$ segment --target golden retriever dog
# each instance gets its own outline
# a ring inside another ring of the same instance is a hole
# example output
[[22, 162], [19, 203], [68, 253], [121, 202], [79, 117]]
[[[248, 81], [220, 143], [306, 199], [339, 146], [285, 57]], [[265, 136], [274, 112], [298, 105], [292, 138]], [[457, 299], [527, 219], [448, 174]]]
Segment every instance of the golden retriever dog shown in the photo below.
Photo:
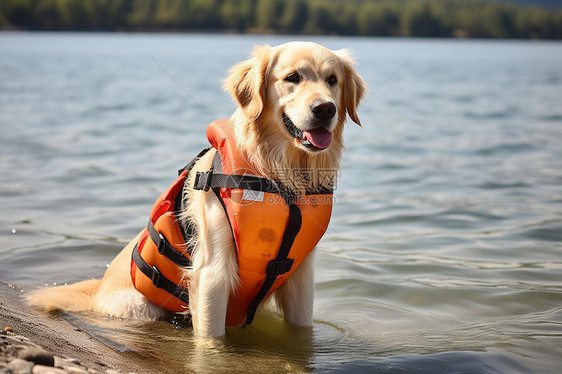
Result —
[[[223, 86], [231, 94], [238, 106], [229, 121], [236, 144], [245, 154], [248, 162], [268, 178], [281, 181], [298, 195], [322, 186], [326, 179], [310, 178], [286, 178], [287, 170], [322, 170], [331, 174], [329, 180], [334, 181], [338, 171], [341, 154], [344, 147], [342, 133], [347, 116], [360, 125], [356, 110], [366, 90], [366, 85], [354, 68], [354, 63], [345, 50], [333, 51], [312, 42], [291, 42], [276, 47], [264, 46], [256, 47], [251, 58], [233, 67]], [[186, 226], [188, 221], [195, 231], [191, 256], [192, 266], [182, 268], [182, 276], [189, 281], [189, 309], [184, 312], [191, 315], [194, 332], [201, 336], [215, 337], [225, 335], [225, 320], [229, 298], [236, 290], [238, 282], [238, 266], [236, 249], [228, 217], [216, 196], [210, 191], [192, 189], [194, 171], [210, 169], [215, 150], [212, 149], [198, 160], [186, 181], [179, 223]], [[46, 310], [64, 310], [70, 312], [90, 311], [123, 318], [161, 319], [169, 317], [170, 313], [150, 301], [134, 288], [131, 278], [131, 255], [141, 233], [114, 258], [102, 279], [83, 281], [75, 284], [41, 289], [31, 292], [28, 297], [31, 304]], [[314, 285], [312, 252], [273, 295], [279, 311], [287, 322], [299, 326], [312, 326]]]

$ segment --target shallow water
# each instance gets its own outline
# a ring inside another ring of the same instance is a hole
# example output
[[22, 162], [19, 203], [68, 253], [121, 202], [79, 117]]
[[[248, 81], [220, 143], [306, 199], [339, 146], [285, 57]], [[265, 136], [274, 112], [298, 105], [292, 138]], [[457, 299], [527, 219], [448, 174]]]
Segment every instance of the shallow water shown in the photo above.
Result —
[[[347, 146], [331, 224], [317, 251], [315, 326], [309, 331], [289, 328], [274, 312], [265, 312], [252, 327], [229, 328], [226, 338], [215, 340], [193, 339], [189, 326], [167, 322], [126, 321], [108, 317], [80, 316], [99, 335], [159, 361], [168, 372], [271, 372], [522, 373], [556, 373], [562, 362], [562, 242], [562, 42], [424, 40], [333, 37], [313, 39], [334, 49], [349, 48], [357, 58], [359, 71], [370, 86], [368, 99], [358, 112], [364, 127], [348, 124], [345, 137]], [[175, 177], [175, 172], [206, 145], [203, 128], [214, 118], [227, 118], [235, 106], [220, 87], [228, 67], [247, 57], [254, 44], [277, 44], [293, 38], [268, 36], [105, 34], [0, 33], [0, 119], [2, 146], [0, 150], [0, 279], [29, 289], [102, 276], [106, 265], [144, 225], [153, 201]]]

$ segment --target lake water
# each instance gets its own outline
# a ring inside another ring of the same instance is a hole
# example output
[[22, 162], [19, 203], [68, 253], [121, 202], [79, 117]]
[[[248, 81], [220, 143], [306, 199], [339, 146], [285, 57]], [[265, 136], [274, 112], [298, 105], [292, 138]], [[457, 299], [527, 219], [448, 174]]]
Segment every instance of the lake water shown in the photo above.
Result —
[[[194, 339], [190, 327], [166, 322], [142, 322], [95, 316], [79, 316], [101, 335], [155, 359], [164, 372], [213, 372], [518, 373], [559, 373], [562, 357], [562, 42], [388, 39], [327, 37], [310, 39], [334, 49], [349, 48], [357, 58], [358, 70], [370, 87], [368, 99], [358, 111], [364, 127], [349, 123], [346, 129], [346, 148], [332, 222], [317, 251], [315, 324], [311, 333], [289, 328], [274, 312], [265, 312], [250, 328], [229, 328], [226, 338], [214, 340]], [[205, 127], [214, 118], [227, 118], [234, 109], [233, 101], [220, 89], [228, 67], [246, 58], [255, 44], [278, 44], [295, 38], [278, 36], [13, 33], [0, 33], [0, 281], [27, 289], [100, 277], [113, 257], [144, 226], [153, 202], [175, 177], [175, 172], [206, 146]]]

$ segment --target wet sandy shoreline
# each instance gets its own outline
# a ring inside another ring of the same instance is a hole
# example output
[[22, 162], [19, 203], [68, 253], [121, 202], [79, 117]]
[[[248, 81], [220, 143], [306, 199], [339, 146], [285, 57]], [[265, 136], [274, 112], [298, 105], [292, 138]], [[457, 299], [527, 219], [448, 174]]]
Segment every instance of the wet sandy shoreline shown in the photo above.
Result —
[[[103, 344], [85, 332], [56, 315], [51, 315], [34, 310], [25, 304], [23, 293], [18, 288], [4, 283], [0, 283], [0, 373], [8, 372], [8, 366], [13, 360], [17, 361], [13, 366], [21, 365], [25, 367], [27, 361], [18, 357], [22, 357], [32, 361], [37, 360], [54, 360], [54, 367], [47, 362], [46, 368], [39, 368], [31, 366], [34, 373], [49, 369], [46, 373], [106, 373], [110, 374], [119, 373], [148, 373], [162, 371], [161, 367], [157, 368], [158, 363], [135, 352], [120, 352]], [[29, 358], [34, 352], [44, 356], [40, 359]]]

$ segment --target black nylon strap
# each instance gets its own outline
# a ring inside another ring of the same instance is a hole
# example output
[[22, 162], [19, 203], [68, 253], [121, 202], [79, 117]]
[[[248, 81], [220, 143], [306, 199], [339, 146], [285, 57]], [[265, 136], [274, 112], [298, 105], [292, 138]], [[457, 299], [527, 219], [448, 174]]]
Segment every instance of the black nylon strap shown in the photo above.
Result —
[[[175, 199], [174, 206], [174, 213], [176, 217], [179, 221], [178, 217], [180, 217], [182, 211], [184, 196], [185, 185], [185, 181], [189, 174], [189, 170], [184, 181], [184, 185], [177, 195]], [[189, 240], [193, 235], [193, 230], [189, 222], [177, 222], [179, 227], [185, 242], [185, 243], [189, 243], [191, 241]], [[191, 257], [192, 248], [188, 247], [186, 251]]]
[[[208, 147], [204, 149], [183, 168], [177, 171], [179, 176], [185, 171], [187, 171], [186, 176], [184, 180], [184, 185], [181, 191], [176, 195], [174, 206], [174, 210], [176, 217], [179, 217], [183, 207], [182, 204], [184, 200], [185, 182], [189, 176], [190, 171], [199, 159], [212, 149], [212, 147]], [[180, 230], [185, 241], [188, 246], [185, 251], [191, 256], [193, 248], [190, 244], [190, 240], [193, 236], [193, 229], [192, 225], [188, 221], [184, 224], [179, 224]]]
[[189, 300], [188, 289], [179, 286], [169, 280], [163, 275], [160, 272], [156, 266], [150, 267], [142, 257], [138, 249], [138, 244], [133, 248], [132, 259], [141, 272], [143, 273], [152, 280], [154, 286], [162, 289], [173, 296], [177, 298], [186, 304], [189, 304]]
[[199, 190], [208, 191], [210, 188], [217, 189], [223, 188], [232, 189], [236, 188], [240, 189], [258, 191], [276, 194], [280, 195], [288, 205], [293, 203], [296, 199], [297, 195], [281, 184], [269, 179], [255, 176], [245, 175], [234, 175], [215, 173], [213, 169], [206, 172], [196, 172], [194, 183], [194, 189]]
[[166, 257], [173, 262], [180, 266], [186, 267], [191, 265], [191, 260], [181, 254], [173, 248], [164, 235], [157, 231], [150, 219], [147, 226], [150, 238], [158, 248], [158, 252]]
[[222, 159], [219, 151], [217, 151], [214, 156], [213, 158], [211, 170], [212, 170], [217, 173], [222, 173], [223, 170], [222, 165]]
[[[232, 189], [234, 188], [272, 193], [282, 196], [288, 205], [293, 204], [297, 198], [297, 194], [279, 182], [266, 178], [248, 175], [233, 175], [217, 173], [212, 169], [205, 172], [196, 172], [193, 189], [207, 191], [211, 188], [223, 188]], [[318, 189], [306, 191], [306, 195], [325, 194], [332, 194], [333, 190], [326, 187], [319, 187]]]
[[208, 147], [204, 149], [193, 159], [183, 168], [178, 170], [178, 177], [183, 171], [188, 170], [189, 173], [189, 171], [201, 157], [202, 157], [213, 147]]
[[269, 262], [267, 269], [267, 275], [261, 288], [248, 307], [246, 315], [247, 315], [245, 324], [251, 324], [254, 318], [257, 309], [260, 303], [270, 290], [278, 276], [287, 272], [290, 270], [293, 264], [293, 259], [287, 258], [294, 241], [301, 228], [302, 222], [302, 216], [299, 208], [295, 205], [291, 204], [289, 207], [289, 216], [287, 226], [285, 230], [279, 250], [275, 259]]
[[279, 193], [280, 187], [271, 180], [255, 176], [243, 175], [232, 175], [216, 173], [212, 171], [205, 172], [197, 172], [195, 178], [194, 189], [207, 191], [210, 188], [238, 188], [273, 193]]
[[328, 187], [321, 186], [316, 189], [312, 190], [308, 190], [306, 191], [306, 195], [310, 195], [327, 194], [333, 194], [333, 189]]

